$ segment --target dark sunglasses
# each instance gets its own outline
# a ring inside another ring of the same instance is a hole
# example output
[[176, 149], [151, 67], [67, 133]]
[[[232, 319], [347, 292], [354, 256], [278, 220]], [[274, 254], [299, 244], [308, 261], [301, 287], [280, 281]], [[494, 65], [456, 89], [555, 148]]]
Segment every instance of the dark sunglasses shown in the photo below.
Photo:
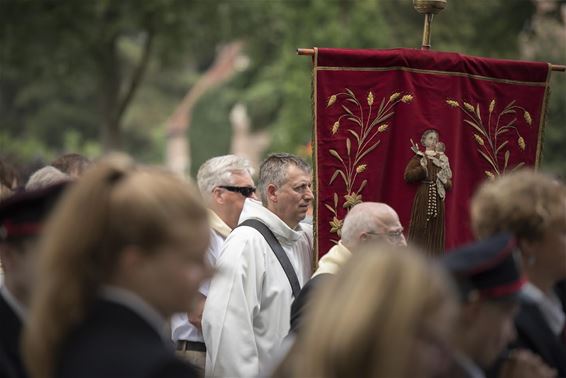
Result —
[[243, 196], [247, 198], [251, 197], [254, 192], [255, 194], [256, 188], [254, 187], [248, 187], [228, 186], [218, 186], [221, 188], [228, 190], [228, 191], [242, 194]]

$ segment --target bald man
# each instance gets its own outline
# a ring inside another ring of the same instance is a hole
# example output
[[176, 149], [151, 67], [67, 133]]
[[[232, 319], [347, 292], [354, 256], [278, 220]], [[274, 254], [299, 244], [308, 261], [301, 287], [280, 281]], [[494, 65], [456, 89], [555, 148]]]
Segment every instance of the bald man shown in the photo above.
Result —
[[361, 246], [369, 242], [381, 241], [402, 247], [407, 245], [401, 224], [398, 215], [395, 210], [386, 204], [377, 202], [363, 202], [353, 207], [345, 218], [341, 231], [341, 240], [334, 246], [320, 259], [318, 268], [309, 281], [304, 286], [292, 305], [291, 312], [291, 333], [296, 333], [300, 326], [301, 319], [310, 299], [312, 290], [337, 272]]

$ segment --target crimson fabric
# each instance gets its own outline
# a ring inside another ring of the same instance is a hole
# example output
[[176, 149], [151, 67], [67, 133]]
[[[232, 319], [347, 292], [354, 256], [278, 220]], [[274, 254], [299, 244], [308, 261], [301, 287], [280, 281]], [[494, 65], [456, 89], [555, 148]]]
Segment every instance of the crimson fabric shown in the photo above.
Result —
[[374, 50], [315, 49], [314, 64], [315, 159], [317, 202], [316, 213], [317, 255], [323, 256], [339, 238], [337, 233], [349, 208], [360, 201], [381, 201], [389, 204], [397, 211], [407, 234], [414, 197], [419, 185], [407, 184], [403, 178], [405, 167], [416, 154], [411, 149], [411, 140], [424, 150], [420, 142], [424, 130], [433, 129], [438, 131], [440, 141], [444, 143], [452, 174], [452, 188], [445, 194], [445, 250], [455, 247], [472, 240], [469, 218], [469, 201], [474, 191], [483, 180], [522, 166], [536, 166], [539, 162], [547, 92], [551, 72], [549, 64], [473, 57], [454, 53], [404, 49]]

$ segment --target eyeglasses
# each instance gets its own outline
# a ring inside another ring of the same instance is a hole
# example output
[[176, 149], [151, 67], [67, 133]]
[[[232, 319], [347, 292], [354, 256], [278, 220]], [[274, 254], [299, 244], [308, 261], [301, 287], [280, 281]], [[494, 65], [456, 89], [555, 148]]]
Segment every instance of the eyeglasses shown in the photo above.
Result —
[[222, 188], [231, 192], [239, 193], [243, 195], [244, 197], [248, 198], [252, 196], [252, 194], [256, 192], [256, 188], [247, 186], [248, 187], [228, 186], [219, 186], [217, 187]]
[[384, 233], [368, 232], [367, 233], [367, 234], [379, 236], [383, 237], [384, 236], [391, 240], [398, 241], [396, 240], [400, 240], [404, 237], [403, 232], [403, 230], [399, 230], [397, 231], [393, 231]]

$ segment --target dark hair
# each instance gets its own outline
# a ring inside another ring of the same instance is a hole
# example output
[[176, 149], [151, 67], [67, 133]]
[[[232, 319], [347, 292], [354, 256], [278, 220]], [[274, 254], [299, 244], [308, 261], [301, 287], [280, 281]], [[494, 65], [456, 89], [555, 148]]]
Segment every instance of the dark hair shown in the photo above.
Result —
[[[0, 184], [10, 189], [15, 189], [18, 185], [20, 181], [20, 178], [16, 169], [11, 165], [5, 161], [0, 160]], [[14, 181], [17, 183], [14, 185]]]
[[91, 161], [85, 157], [79, 154], [75, 153], [69, 153], [60, 156], [51, 163], [50, 165], [56, 168], [62, 172], [68, 174], [76, 173], [78, 175], [82, 175], [87, 168], [91, 165]]

